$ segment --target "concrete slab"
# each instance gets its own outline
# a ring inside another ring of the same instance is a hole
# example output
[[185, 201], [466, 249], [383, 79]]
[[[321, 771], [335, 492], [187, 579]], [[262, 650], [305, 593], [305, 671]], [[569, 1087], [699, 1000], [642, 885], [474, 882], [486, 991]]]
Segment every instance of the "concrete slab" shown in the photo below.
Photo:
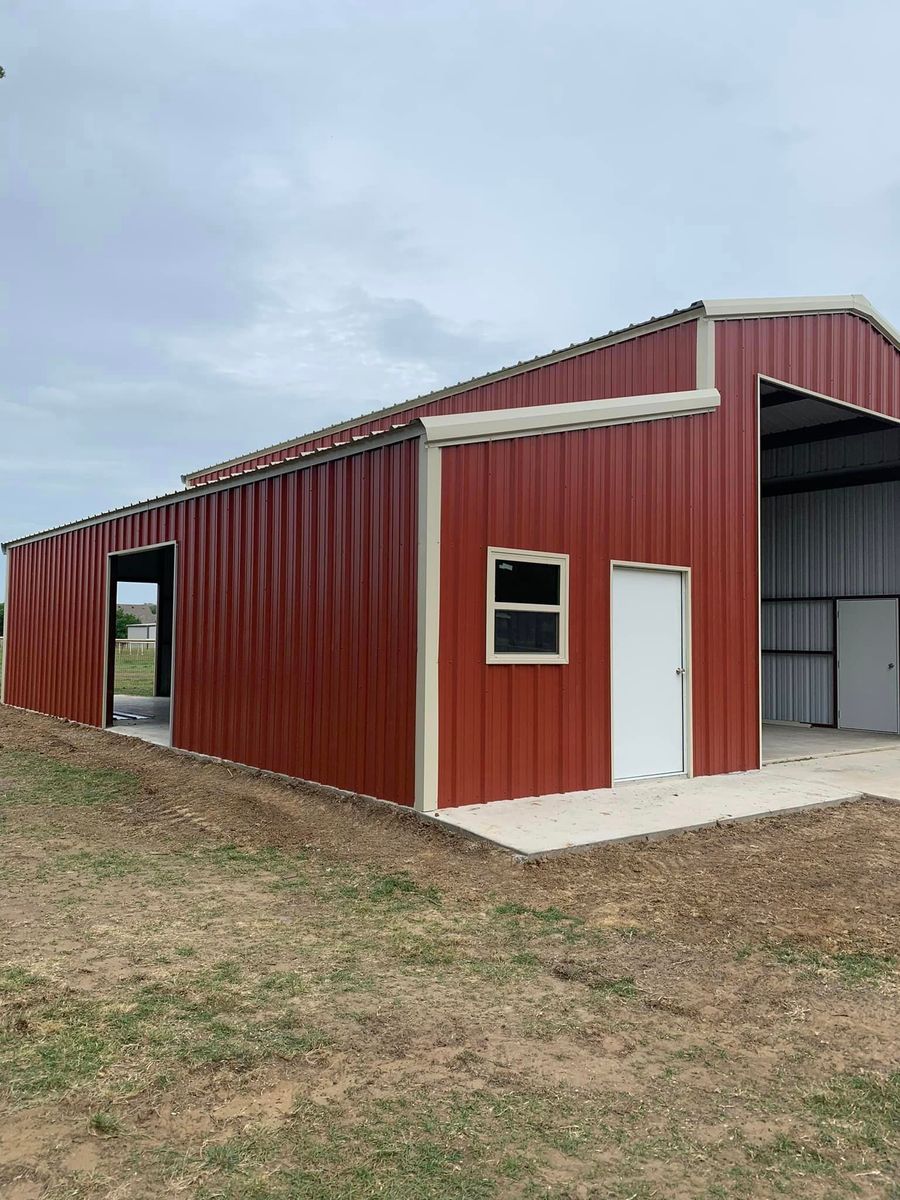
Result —
[[171, 700], [167, 697], [141, 697], [117, 694], [114, 698], [114, 719], [110, 731], [126, 736], [130, 736], [162, 746], [171, 745], [170, 728]]
[[764, 765], [838, 754], [848, 754], [874, 750], [900, 749], [900, 737], [890, 734], [773, 723], [763, 724], [762, 755]]
[[[832, 779], [811, 771], [783, 774], [774, 767], [760, 771], [713, 777], [643, 781], [614, 788], [518, 799], [442, 810], [432, 816], [435, 822], [493, 843], [525, 857], [541, 856], [581, 847], [657, 836], [719, 824], [840, 803], [860, 798], [865, 790], [838, 774]], [[896, 752], [896, 770], [900, 778], [900, 752]]]

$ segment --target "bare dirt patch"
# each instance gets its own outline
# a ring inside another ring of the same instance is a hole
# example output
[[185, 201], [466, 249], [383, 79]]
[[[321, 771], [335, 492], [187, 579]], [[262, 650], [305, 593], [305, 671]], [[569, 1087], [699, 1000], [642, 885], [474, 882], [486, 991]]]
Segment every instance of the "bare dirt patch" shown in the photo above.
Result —
[[30, 714], [0, 710], [0, 1042], [0, 1194], [135, 1199], [179, 1193], [203, 1198], [412, 1197], [893, 1196], [898, 1168], [900, 813], [887, 805], [860, 804], [526, 865], [398, 814]]

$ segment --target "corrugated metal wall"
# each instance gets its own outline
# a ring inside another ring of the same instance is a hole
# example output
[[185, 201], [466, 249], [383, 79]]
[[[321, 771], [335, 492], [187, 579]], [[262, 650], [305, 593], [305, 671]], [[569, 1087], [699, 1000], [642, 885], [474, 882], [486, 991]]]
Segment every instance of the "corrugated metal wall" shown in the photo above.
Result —
[[900, 462], [900, 428], [889, 428], [883, 430], [778, 448], [764, 451], [761, 460], [761, 473], [763, 481], [794, 477], [859, 467], [872, 467]]
[[175, 539], [178, 546], [173, 742], [175, 746], [408, 804], [413, 802], [414, 782], [418, 439], [413, 439], [293, 472], [10, 548], [8, 563], [10, 630], [6, 687], [7, 703], [99, 726], [103, 722], [106, 553]]
[[834, 610], [832, 600], [812, 600], [764, 601], [762, 605], [763, 693], [763, 719], [830, 725], [834, 720]]
[[900, 586], [900, 481], [766, 497], [763, 502], [762, 568], [766, 597], [815, 597], [899, 594]]
[[[745, 407], [748, 437], [755, 426], [756, 373], [894, 417], [900, 416], [900, 353], [863, 319], [847, 314], [837, 315], [730, 320], [717, 323], [717, 379], [725, 404], [739, 399]], [[872, 499], [872, 486], [821, 493], [802, 493], [767, 498], [762, 505], [761, 565], [764, 597], [835, 595], [834, 586], [840, 581], [839, 593], [860, 594], [885, 570], [886, 553], [879, 553], [874, 568], [867, 557], [876, 541], [884, 548], [885, 496]], [[831, 656], [765, 655], [763, 667], [763, 713], [770, 718], [828, 723], [834, 719], [833, 672]], [[866, 435], [767, 452], [761, 464], [762, 478], [888, 461], [897, 435], [893, 431], [883, 436]], [[868, 548], [856, 547], [859, 532], [871, 515], [882, 527], [882, 537], [870, 533]], [[794, 613], [795, 634], [813, 633], [799, 605]]]
[[[743, 437], [740, 405], [710, 415], [444, 449], [440, 661], [440, 803], [446, 805], [606, 786], [611, 782], [609, 643], [611, 558], [692, 567], [694, 762], [697, 774], [750, 768], [758, 764], [756, 553], [753, 461]], [[569, 665], [486, 665], [485, 660], [486, 551], [490, 545], [570, 554]]]
[[[693, 708], [694, 770], [699, 775], [758, 766], [759, 710], [757, 516], [757, 372], [892, 416], [900, 416], [900, 354], [859, 317], [838, 315], [734, 320], [716, 322], [716, 374], [723, 405], [718, 413], [703, 417], [458, 448], [443, 453], [440, 790], [443, 805], [609, 785], [610, 779], [609, 646], [609, 558], [691, 565], [693, 583]], [[566, 666], [488, 666], [484, 663], [486, 546], [569, 552], [571, 559], [570, 663]], [[548, 402], [555, 393], [539, 370], [526, 377], [532, 403]], [[693, 356], [682, 378], [635, 391], [694, 386]], [[623, 380], [610, 380], [608, 395], [627, 394]], [[585, 398], [569, 390], [565, 399]]]
[[696, 385], [696, 324], [694, 320], [472, 389], [379, 418], [361, 420], [343, 431], [298, 440], [295, 444], [264, 454], [250, 455], [241, 462], [204, 473], [190, 481], [193, 486], [282, 460], [304, 449], [327, 446], [360, 435], [389, 429], [394, 423], [403, 423], [421, 416], [598, 399], [691, 389]]

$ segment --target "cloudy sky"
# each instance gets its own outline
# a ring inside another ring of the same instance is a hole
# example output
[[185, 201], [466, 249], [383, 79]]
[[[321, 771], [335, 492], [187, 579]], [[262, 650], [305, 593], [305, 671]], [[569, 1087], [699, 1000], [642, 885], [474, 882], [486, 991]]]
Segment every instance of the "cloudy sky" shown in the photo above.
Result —
[[2, 164], [0, 168], [3, 316], [0, 338], [0, 537], [5, 539], [177, 487], [182, 472], [687, 303], [699, 297], [862, 292], [900, 324], [900, 158], [897, 134], [900, 9], [895, 0], [675, 2], [396, 0], [4, 0], [0, 9]]

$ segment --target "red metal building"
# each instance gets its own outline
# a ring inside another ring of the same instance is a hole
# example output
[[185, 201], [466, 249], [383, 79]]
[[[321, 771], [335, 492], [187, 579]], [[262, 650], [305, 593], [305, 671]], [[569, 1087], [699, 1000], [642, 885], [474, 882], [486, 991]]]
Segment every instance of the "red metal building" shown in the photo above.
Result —
[[[185, 477], [187, 489], [8, 543], [3, 701], [8, 704], [103, 728], [116, 722], [111, 651], [116, 582], [136, 579], [160, 585], [159, 695], [167, 699], [170, 745], [422, 809], [588, 789], [647, 775], [710, 774], [759, 767], [761, 716], [829, 725], [900, 729], [896, 669], [874, 710], [849, 674], [839, 678], [836, 614], [853, 601], [876, 603], [895, 660], [900, 558], [886, 530], [900, 529], [900, 361], [898, 334], [860, 296], [705, 303]], [[863, 688], [879, 645], [860, 648]], [[881, 534], [859, 559], [874, 520]]]

